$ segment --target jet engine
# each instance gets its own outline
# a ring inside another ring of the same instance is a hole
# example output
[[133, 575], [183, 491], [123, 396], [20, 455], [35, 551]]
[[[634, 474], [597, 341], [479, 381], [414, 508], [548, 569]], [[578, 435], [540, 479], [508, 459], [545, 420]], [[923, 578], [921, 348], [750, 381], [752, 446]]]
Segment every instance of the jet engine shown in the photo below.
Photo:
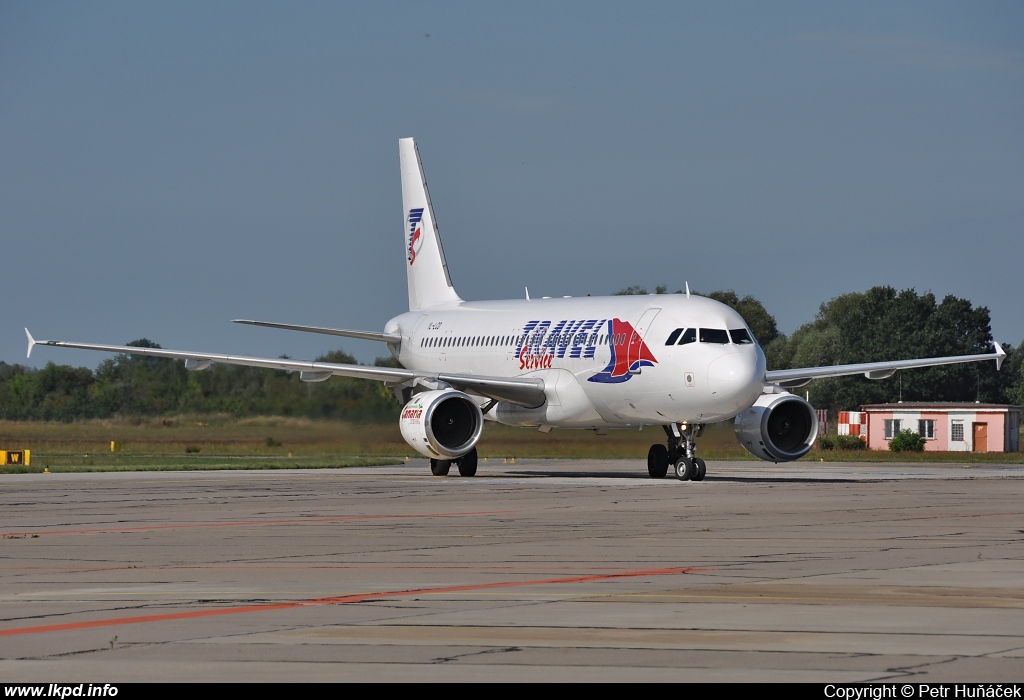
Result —
[[450, 460], [460, 457], [471, 451], [481, 436], [483, 425], [482, 411], [469, 395], [453, 389], [441, 389], [416, 394], [403, 408], [400, 419], [400, 430], [403, 437], [416, 451], [430, 458]]
[[775, 394], [762, 394], [751, 408], [736, 416], [734, 424], [737, 439], [744, 448], [761, 459], [774, 462], [785, 462], [799, 459], [809, 451], [817, 437], [818, 423], [816, 412], [806, 400], [787, 392]]

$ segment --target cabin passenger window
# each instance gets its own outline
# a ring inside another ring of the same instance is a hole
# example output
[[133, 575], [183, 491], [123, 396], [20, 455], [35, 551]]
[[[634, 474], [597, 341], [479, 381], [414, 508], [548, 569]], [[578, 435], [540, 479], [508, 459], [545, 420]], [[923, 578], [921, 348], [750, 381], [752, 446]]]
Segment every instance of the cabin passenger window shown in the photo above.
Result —
[[738, 329], [734, 330], [728, 330], [734, 344], [753, 344], [753, 340], [749, 333], [746, 329]]
[[701, 328], [699, 336], [702, 343], [723, 344], [729, 344], [729, 338], [727, 332], [723, 329], [711, 329]]

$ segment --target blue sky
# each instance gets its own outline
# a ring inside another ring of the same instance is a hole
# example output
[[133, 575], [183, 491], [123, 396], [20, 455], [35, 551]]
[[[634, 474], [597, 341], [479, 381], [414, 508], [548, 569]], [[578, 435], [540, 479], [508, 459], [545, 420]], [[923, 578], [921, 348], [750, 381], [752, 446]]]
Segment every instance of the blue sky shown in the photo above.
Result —
[[[760, 298], [787, 334], [812, 319], [821, 301], [881, 284], [967, 298], [991, 310], [995, 339], [1017, 343], [1024, 335], [1024, 5], [1015, 2], [791, 3], [258, 3], [40, 3], [0, 2], [0, 237], [4, 252], [0, 361], [24, 362], [24, 325], [40, 338], [120, 343], [144, 336], [171, 348], [309, 358], [340, 345], [335, 338], [232, 325], [228, 319], [247, 318], [375, 330], [406, 308], [397, 139], [414, 135], [419, 144], [454, 284], [464, 299], [554, 295], [606, 294], [633, 284], [732, 290]], [[29, 364], [96, 365], [102, 355], [39, 348]], [[385, 351], [373, 343], [340, 342], [364, 362]]]

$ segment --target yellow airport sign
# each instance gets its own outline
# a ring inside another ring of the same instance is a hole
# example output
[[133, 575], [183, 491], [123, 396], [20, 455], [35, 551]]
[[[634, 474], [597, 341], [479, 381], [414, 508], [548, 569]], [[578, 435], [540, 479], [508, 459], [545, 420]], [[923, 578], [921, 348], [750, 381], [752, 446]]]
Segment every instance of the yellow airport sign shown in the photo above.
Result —
[[26, 466], [30, 466], [31, 460], [31, 454], [30, 450], [0, 450], [0, 463], [5, 465]]

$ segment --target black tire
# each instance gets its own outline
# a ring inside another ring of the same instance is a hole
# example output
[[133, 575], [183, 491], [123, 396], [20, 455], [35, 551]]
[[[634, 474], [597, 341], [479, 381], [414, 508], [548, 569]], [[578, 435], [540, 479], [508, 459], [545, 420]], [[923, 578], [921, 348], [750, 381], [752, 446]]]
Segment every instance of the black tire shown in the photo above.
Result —
[[694, 481], [703, 481], [706, 475], [706, 464], [704, 460], [700, 458], [695, 458], [694, 463], [695, 469], [691, 479]]
[[458, 467], [459, 474], [464, 477], [471, 477], [476, 475], [478, 463], [478, 455], [475, 447], [469, 453], [455, 460]]
[[435, 476], [447, 476], [451, 466], [451, 461], [447, 460], [432, 459], [430, 461], [430, 465], [431, 473]]
[[684, 456], [679, 459], [675, 464], [675, 473], [677, 478], [681, 481], [688, 481], [693, 477], [695, 470], [694, 462]]
[[660, 479], [666, 476], [669, 464], [669, 457], [667, 447], [662, 444], [655, 444], [650, 447], [648, 455], [648, 470], [651, 478]]

